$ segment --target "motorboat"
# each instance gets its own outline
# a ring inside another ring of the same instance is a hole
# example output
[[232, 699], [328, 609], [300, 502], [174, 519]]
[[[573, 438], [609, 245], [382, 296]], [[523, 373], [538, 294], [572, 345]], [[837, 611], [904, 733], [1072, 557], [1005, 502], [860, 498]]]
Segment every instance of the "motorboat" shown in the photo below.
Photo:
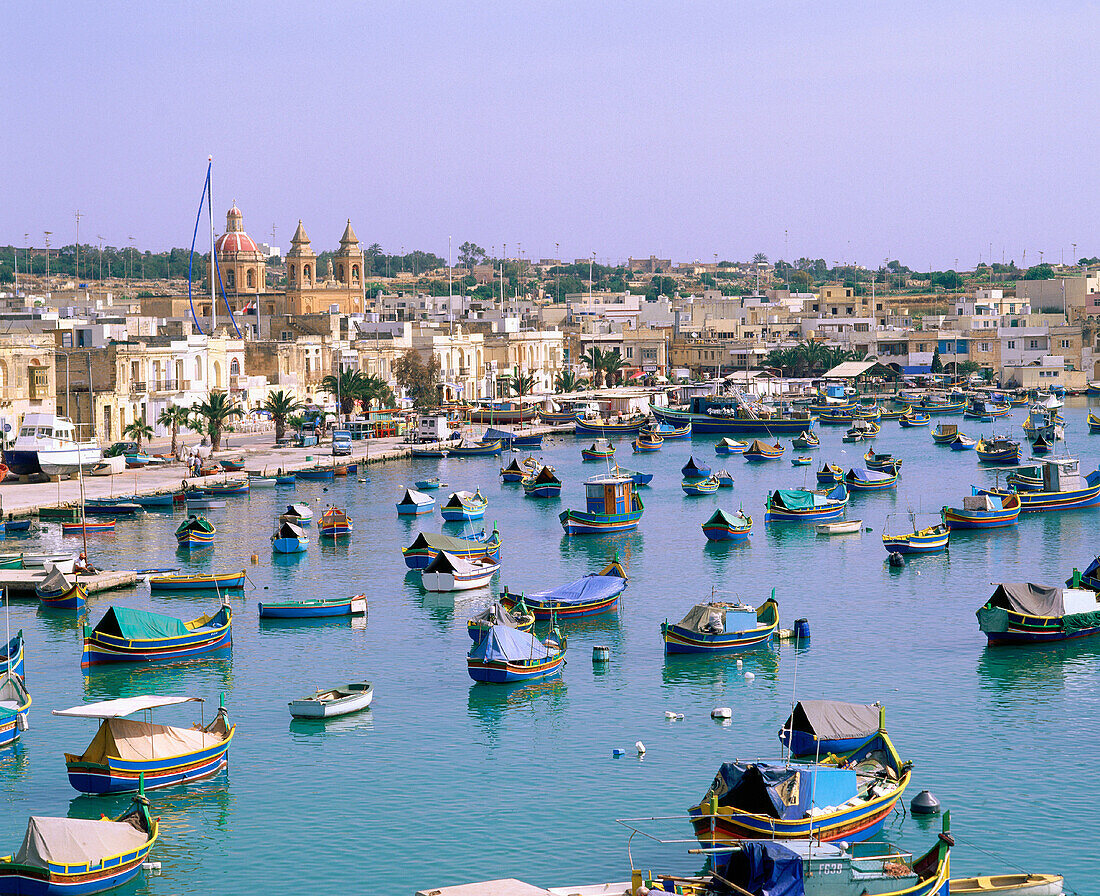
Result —
[[26, 414], [12, 447], [3, 451], [3, 461], [12, 473], [18, 476], [28, 476], [40, 473], [49, 477], [64, 477], [74, 474], [80, 469], [88, 472], [102, 461], [102, 452], [96, 440], [77, 440], [74, 426], [69, 418], [51, 414]]

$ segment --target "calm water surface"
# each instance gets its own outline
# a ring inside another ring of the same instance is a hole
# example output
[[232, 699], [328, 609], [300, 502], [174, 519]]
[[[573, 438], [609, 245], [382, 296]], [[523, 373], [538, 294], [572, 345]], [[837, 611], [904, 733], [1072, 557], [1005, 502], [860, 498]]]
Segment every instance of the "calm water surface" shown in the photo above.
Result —
[[[910, 508], [927, 516], [994, 478], [970, 453], [932, 446], [929, 429], [905, 429], [888, 420], [875, 446], [906, 460], [897, 494], [854, 495], [848, 512], [875, 532], [827, 539], [807, 527], [764, 528], [763, 500], [768, 489], [812, 484], [822, 461], [862, 466], [863, 446], [841, 445], [841, 427], [823, 427], [813, 467], [793, 468], [787, 459], [759, 465], [713, 455], [714, 437], [667, 443], [658, 454], [632, 456], [625, 441], [617, 453], [622, 464], [655, 473], [640, 530], [610, 538], [563, 538], [557, 514], [583, 504], [582, 478], [601, 469], [579, 461], [580, 438], [548, 439], [541, 454], [565, 482], [561, 501], [525, 500], [520, 486], [499, 483], [497, 459], [410, 461], [369, 469], [370, 478], [257, 491], [209, 514], [219, 530], [217, 546], [203, 561], [177, 557], [172, 532], [182, 516], [150, 513], [94, 540], [93, 559], [105, 568], [182, 565], [192, 569], [248, 569], [250, 588], [235, 599], [233, 656], [165, 668], [80, 671], [81, 635], [75, 620], [40, 614], [33, 600], [12, 603], [11, 626], [26, 631], [32, 726], [16, 747], [0, 754], [0, 854], [17, 849], [29, 814], [96, 817], [122, 809], [129, 800], [77, 797], [67, 783], [62, 753], [83, 751], [95, 723], [51, 717], [50, 711], [88, 700], [148, 693], [191, 694], [225, 700], [238, 727], [228, 772], [201, 785], [152, 793], [163, 831], [155, 853], [164, 870], [118, 892], [158, 894], [285, 891], [288, 880], [334, 892], [409, 894], [421, 887], [512, 875], [545, 885], [628, 878], [622, 817], [682, 815], [701, 796], [724, 759], [779, 755], [776, 731], [797, 696], [886, 702], [889, 730], [901, 754], [917, 764], [908, 799], [927, 787], [952, 811], [955, 875], [1020, 868], [1061, 872], [1079, 893], [1100, 893], [1089, 842], [1100, 789], [1087, 769], [1100, 721], [1097, 675], [1100, 638], [1034, 650], [986, 649], [973, 615], [999, 581], [1060, 582], [1099, 553], [1098, 511], [1026, 516], [1014, 530], [953, 536], [949, 557], [916, 558], [903, 570], [888, 569], [879, 535], [889, 513], [901, 527]], [[504, 538], [502, 573], [492, 588], [544, 589], [600, 569], [616, 550], [632, 575], [621, 612], [569, 628], [569, 661], [561, 680], [516, 687], [473, 685], [465, 672], [466, 619], [486, 605], [490, 593], [426, 594], [399, 554], [419, 530], [462, 532], [437, 516], [399, 520], [393, 506], [407, 483], [437, 473], [455, 489], [480, 486]], [[737, 657], [664, 659], [658, 625], [711, 595], [712, 588], [759, 605], [774, 587], [785, 628], [798, 616], [810, 620], [811, 645], [796, 651], [790, 644]], [[270, 520], [290, 501], [345, 503], [356, 525], [347, 545], [318, 545], [314, 528], [308, 556], [272, 561]], [[366, 623], [260, 624], [255, 603], [266, 598], [340, 596], [360, 591], [370, 598]], [[326, 723], [291, 722], [285, 701], [317, 687], [366, 677], [376, 685], [372, 711]], [[90, 605], [93, 624], [111, 602], [191, 618], [216, 606], [214, 595], [153, 595], [145, 586], [101, 596]], [[750, 512], [757, 524], [748, 545], [710, 546], [699, 527], [717, 506]], [[678, 471], [690, 453], [736, 476], [736, 487], [709, 497], [684, 497]], [[1088, 439], [1083, 400], [1068, 402], [1068, 445], [1089, 471], [1100, 461], [1100, 437]], [[912, 851], [927, 849], [939, 824], [897, 813], [885, 835]], [[39, 535], [3, 548], [79, 548], [52, 525]], [[634, 841], [635, 861], [668, 867], [673, 854]], [[594, 670], [590, 656], [596, 643], [612, 647], [611, 665]], [[157, 722], [191, 724], [187, 707], [159, 711]], [[734, 708], [732, 724], [718, 725], [708, 715], [719, 704]], [[1019, 409], [996, 430], [1021, 437]], [[949, 417], [974, 438], [993, 428]], [[632, 754], [638, 739], [648, 747], [643, 761]], [[685, 713], [684, 721], [666, 722], [665, 710]], [[666, 831], [690, 837], [686, 824]]]

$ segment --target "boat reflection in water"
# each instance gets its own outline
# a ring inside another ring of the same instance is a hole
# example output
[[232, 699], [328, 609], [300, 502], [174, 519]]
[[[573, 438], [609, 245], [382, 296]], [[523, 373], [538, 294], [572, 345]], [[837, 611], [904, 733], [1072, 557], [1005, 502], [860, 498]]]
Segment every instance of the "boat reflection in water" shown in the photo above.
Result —
[[559, 677], [512, 684], [499, 684], [487, 687], [476, 682], [471, 684], [468, 694], [467, 710], [469, 716], [481, 725], [495, 746], [500, 735], [500, 726], [506, 714], [528, 718], [534, 714], [550, 723], [552, 731], [559, 726], [569, 727], [563, 714], [567, 708], [567, 688], [564, 677]]

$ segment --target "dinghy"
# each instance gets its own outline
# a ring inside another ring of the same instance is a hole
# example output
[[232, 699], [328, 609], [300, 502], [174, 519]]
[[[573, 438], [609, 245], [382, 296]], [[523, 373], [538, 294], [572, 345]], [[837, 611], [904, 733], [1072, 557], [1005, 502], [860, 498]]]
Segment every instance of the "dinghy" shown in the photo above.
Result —
[[291, 715], [297, 718], [329, 718], [341, 716], [360, 711], [369, 707], [373, 699], [373, 685], [369, 682], [354, 682], [345, 685], [324, 689], [319, 689], [312, 695], [293, 700], [288, 703]]

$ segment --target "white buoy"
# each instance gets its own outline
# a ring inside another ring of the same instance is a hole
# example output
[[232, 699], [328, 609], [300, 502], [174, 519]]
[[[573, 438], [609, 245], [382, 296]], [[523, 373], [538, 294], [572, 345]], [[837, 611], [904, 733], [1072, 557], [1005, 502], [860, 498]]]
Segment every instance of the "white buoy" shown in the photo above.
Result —
[[668, 720], [684, 720], [684, 714], [670, 711], [665, 711], [665, 718]]
[[746, 681], [752, 682], [755, 678], [755, 674], [751, 672], [745, 672], [744, 677]]
[[729, 707], [717, 707], [712, 710], [711, 717], [715, 719], [728, 719], [732, 718], [732, 709]]
[[738, 658], [736, 662], [737, 669], [742, 669], [743, 665], [743, 660], [739, 658]]
[[639, 741], [634, 744], [638, 754], [640, 757], [646, 753], [646, 748], [643, 742]]

